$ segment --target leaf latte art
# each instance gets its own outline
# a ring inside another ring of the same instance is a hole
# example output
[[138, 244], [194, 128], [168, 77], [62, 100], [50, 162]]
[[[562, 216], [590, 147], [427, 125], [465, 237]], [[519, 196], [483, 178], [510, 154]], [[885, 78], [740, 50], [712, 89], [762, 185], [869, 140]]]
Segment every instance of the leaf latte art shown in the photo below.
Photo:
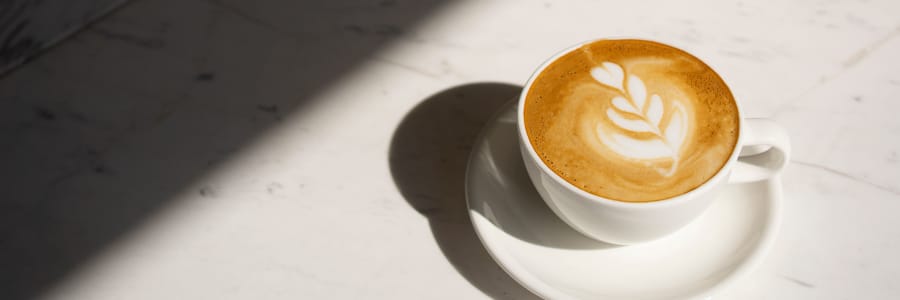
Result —
[[541, 71], [527, 91], [525, 105], [525, 128], [532, 146], [547, 166], [571, 184], [601, 197], [628, 202], [646, 202], [672, 197], [692, 190], [713, 176], [727, 161], [734, 149], [738, 135], [738, 113], [733, 97], [721, 78], [700, 60], [678, 49], [653, 42], [637, 40], [602, 40], [585, 45], [558, 58]]
[[[676, 101], [672, 102], [670, 110], [671, 116], [663, 131], [661, 121], [666, 109], [660, 96], [656, 94], [648, 97], [645, 85], [639, 77], [634, 75], [627, 75], [619, 65], [609, 62], [603, 62], [601, 67], [596, 67], [591, 70], [591, 74], [594, 79], [603, 84], [619, 91], [622, 95], [616, 96], [611, 100], [613, 107], [607, 108], [606, 113], [612, 123], [621, 128], [628, 131], [638, 133], [648, 132], [654, 135], [649, 139], [637, 139], [621, 134], [607, 132], [601, 125], [597, 125], [597, 133], [603, 143], [612, 150], [623, 156], [636, 160], [662, 158], [669, 158], [673, 161], [668, 168], [655, 168], [662, 176], [671, 176], [677, 168], [679, 159], [679, 153], [684, 140], [688, 125], [687, 120], [687, 114], [682, 104]], [[627, 117], [624, 113], [632, 115]]]

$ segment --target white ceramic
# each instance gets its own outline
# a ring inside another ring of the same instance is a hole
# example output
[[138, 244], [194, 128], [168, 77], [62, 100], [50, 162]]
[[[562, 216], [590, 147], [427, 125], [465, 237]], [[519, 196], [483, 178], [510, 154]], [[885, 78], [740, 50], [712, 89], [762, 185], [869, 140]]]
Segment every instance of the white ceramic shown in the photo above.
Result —
[[[524, 165], [519, 156], [514, 103], [511, 103], [496, 119], [488, 124], [475, 146], [467, 168], [466, 190], [470, 216], [475, 230], [489, 253], [514, 279], [534, 293], [546, 299], [691, 299], [706, 298], [751, 270], [760, 262], [775, 238], [780, 218], [781, 194], [780, 180], [777, 176], [766, 179], [722, 186], [720, 197], [695, 221], [676, 233], [655, 241], [629, 246], [619, 246], [596, 241], [576, 232], [552, 213], [528, 179]], [[733, 167], [751, 170], [755, 167], [741, 159]]]
[[[643, 203], [633, 203], [617, 201], [593, 195], [570, 184], [549, 169], [538, 156], [530, 143], [523, 123], [525, 98], [536, 77], [551, 63], [563, 55], [593, 41], [575, 45], [555, 55], [536, 70], [525, 86], [519, 98], [518, 115], [518, 135], [521, 147], [521, 153], [528, 173], [538, 192], [556, 214], [568, 224], [583, 234], [598, 240], [617, 244], [626, 245], [650, 241], [672, 233], [681, 228], [697, 217], [710, 205], [724, 185], [729, 182], [729, 178], [741, 151], [733, 151], [726, 164], [709, 180], [695, 189], [674, 197], [658, 201]], [[790, 151], [789, 139], [786, 131], [773, 121], [762, 119], [744, 119], [738, 102], [739, 125], [740, 131], [735, 150], [747, 145], [745, 155], [754, 154], [757, 158], [759, 168], [748, 174], [740, 174], [735, 177], [770, 177], [775, 175], [787, 164]]]

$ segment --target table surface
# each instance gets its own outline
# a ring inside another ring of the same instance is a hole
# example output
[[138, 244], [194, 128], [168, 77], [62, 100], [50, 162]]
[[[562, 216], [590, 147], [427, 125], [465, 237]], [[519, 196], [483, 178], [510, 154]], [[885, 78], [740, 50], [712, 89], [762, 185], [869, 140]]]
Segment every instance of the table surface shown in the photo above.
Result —
[[491, 113], [516, 94], [532, 71], [547, 57], [572, 44], [597, 37], [630, 36], [661, 40], [684, 48], [711, 64], [724, 76], [749, 116], [772, 117], [790, 130], [794, 158], [783, 174], [785, 198], [782, 228], [774, 247], [758, 269], [723, 292], [720, 299], [884, 299], [900, 297], [900, 119], [900, 2], [888, 0], [854, 1], [660, 1], [656, 3], [595, 1], [332, 1], [136, 0], [0, 79], [4, 185], [0, 191], [0, 286], [7, 298], [86, 299], [477, 299], [482, 298], [525, 299], [534, 297], [502, 272], [479, 243], [465, 214], [462, 180], [465, 162], [474, 136]]

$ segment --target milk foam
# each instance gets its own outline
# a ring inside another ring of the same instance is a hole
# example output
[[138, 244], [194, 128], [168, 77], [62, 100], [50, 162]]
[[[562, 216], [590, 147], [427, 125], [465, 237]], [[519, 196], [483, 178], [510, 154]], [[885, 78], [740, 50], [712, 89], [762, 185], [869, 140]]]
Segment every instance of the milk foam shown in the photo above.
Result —
[[[613, 105], [605, 110], [608, 121], [623, 130], [633, 133], [652, 133], [646, 138], [637, 138], [614, 132], [601, 124], [596, 125], [597, 136], [607, 148], [628, 159], [639, 161], [649, 166], [653, 160], [666, 159], [671, 161], [669, 168], [655, 168], [662, 176], [670, 177], [677, 170], [681, 149], [692, 118], [679, 100], [671, 100], [668, 111], [660, 95], [654, 94], [648, 97], [645, 84], [637, 75], [631, 75], [619, 65], [611, 62], [604, 62], [599, 66], [592, 68], [591, 75], [598, 82], [617, 91], [620, 95], [615, 96], [610, 100]], [[668, 123], [662, 124], [662, 117], [669, 114]]]

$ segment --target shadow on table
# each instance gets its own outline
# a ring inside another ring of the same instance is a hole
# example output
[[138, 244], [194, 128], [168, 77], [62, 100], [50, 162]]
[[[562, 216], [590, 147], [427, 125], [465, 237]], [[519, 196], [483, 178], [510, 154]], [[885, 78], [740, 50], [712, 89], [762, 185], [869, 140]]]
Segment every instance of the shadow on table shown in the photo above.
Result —
[[[152, 220], [155, 214], [172, 206], [176, 194], [194, 194], [200, 197], [216, 197], [223, 189], [200, 182], [281, 122], [308, 112], [314, 98], [361, 64], [371, 63], [380, 50], [395, 42], [421, 43], [431, 38], [417, 33], [416, 26], [447, 6], [446, 0], [412, 1], [374, 0], [299, 1], [283, 0], [238, 1], [234, 0], [183, 1], [179, 0], [135, 0], [24, 65], [0, 77], [0, 231], [0, 300], [39, 298], [78, 274], [116, 244]], [[307, 128], [313, 133], [323, 128]]]
[[460, 274], [475, 286], [491, 297], [498, 299], [526, 299], [538, 298], [518, 284], [495, 263], [483, 247], [474, 230], [467, 212], [464, 183], [467, 161], [475, 139], [484, 126], [499, 109], [519, 94], [521, 86], [499, 83], [475, 83], [454, 87], [440, 92], [426, 99], [409, 112], [394, 133], [389, 152], [389, 162], [393, 178], [400, 191], [413, 208], [428, 218], [432, 232], [443, 253]]

